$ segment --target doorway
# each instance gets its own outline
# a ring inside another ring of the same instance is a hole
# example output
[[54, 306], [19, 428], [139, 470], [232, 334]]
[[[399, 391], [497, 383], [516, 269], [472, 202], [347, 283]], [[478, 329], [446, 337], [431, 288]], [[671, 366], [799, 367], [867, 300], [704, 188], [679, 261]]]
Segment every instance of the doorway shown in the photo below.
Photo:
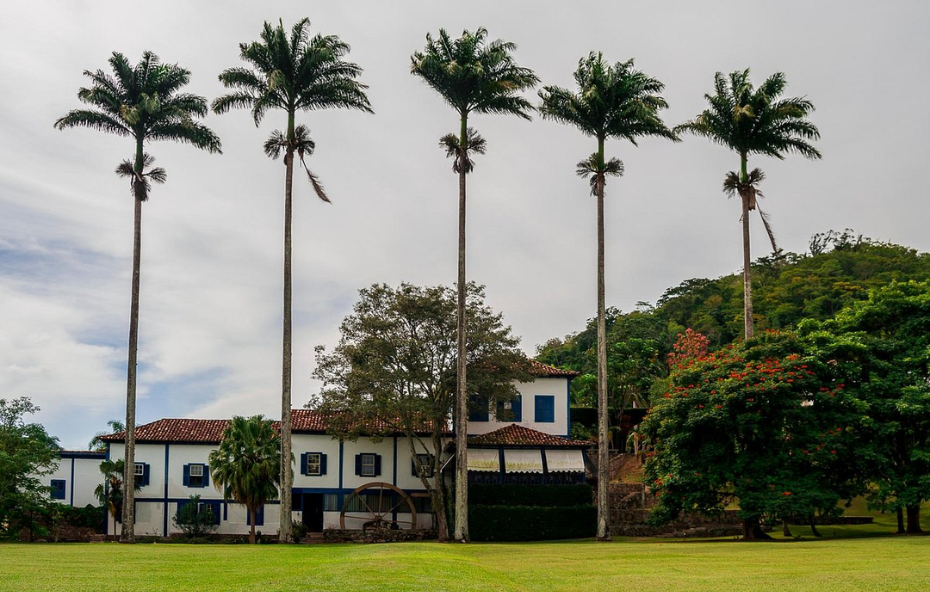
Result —
[[302, 496], [302, 523], [307, 526], [309, 532], [323, 532], [323, 494], [316, 494], [304, 493]]

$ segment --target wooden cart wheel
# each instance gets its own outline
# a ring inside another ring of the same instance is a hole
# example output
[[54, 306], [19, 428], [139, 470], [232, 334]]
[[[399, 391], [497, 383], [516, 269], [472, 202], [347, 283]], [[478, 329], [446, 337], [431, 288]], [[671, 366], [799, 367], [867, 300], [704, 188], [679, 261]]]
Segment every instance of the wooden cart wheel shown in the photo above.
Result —
[[[416, 511], [412, 498], [402, 490], [392, 484], [384, 482], [372, 482], [360, 486], [346, 496], [340, 514], [340, 528], [344, 530], [397, 529], [417, 529]], [[394, 520], [395, 511], [406, 506], [409, 511], [410, 520]], [[353, 506], [365, 508], [363, 510], [348, 510]], [[377, 494], [376, 499], [373, 494]]]

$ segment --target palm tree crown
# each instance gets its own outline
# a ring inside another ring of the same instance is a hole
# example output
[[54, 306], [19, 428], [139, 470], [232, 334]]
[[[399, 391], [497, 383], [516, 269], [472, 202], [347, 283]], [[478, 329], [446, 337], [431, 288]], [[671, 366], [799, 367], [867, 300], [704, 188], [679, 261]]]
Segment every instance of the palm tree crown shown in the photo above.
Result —
[[534, 86], [540, 81], [532, 70], [518, 66], [511, 53], [516, 49], [515, 44], [498, 40], [487, 42], [487, 30], [482, 27], [473, 33], [466, 30], [458, 39], [452, 40], [444, 29], [440, 29], [437, 39], [427, 34], [427, 44], [424, 50], [415, 52], [411, 57], [411, 73], [420, 77], [463, 117], [470, 113], [499, 114], [510, 114], [529, 119], [533, 106], [518, 93]]
[[113, 76], [101, 70], [83, 72], [93, 84], [78, 90], [78, 99], [94, 108], [73, 110], [55, 122], [55, 128], [86, 127], [123, 136], [131, 136], [138, 141], [171, 140], [190, 144], [213, 153], [221, 152], [221, 141], [211, 130], [196, 120], [206, 115], [208, 111], [206, 99], [200, 96], [179, 92], [189, 81], [191, 72], [176, 65], [162, 64], [155, 54], [147, 50], [134, 68], [122, 54], [114, 52], [109, 60]]
[[542, 100], [540, 111], [543, 118], [573, 125], [585, 134], [604, 140], [612, 138], [629, 140], [636, 146], [638, 137], [657, 136], [677, 140], [676, 135], [664, 124], [659, 115], [659, 111], [668, 107], [667, 101], [659, 95], [664, 89], [664, 84], [635, 69], [633, 60], [609, 65], [600, 52], [592, 52], [588, 57], [580, 60], [574, 76], [578, 88], [578, 92], [555, 86], [545, 86], [539, 93]]
[[236, 91], [214, 100], [212, 107], [216, 113], [224, 113], [233, 108], [249, 108], [257, 126], [268, 109], [277, 108], [292, 113], [298, 110], [313, 110], [331, 108], [345, 108], [372, 112], [365, 90], [367, 86], [355, 80], [362, 72], [359, 65], [343, 60], [351, 48], [336, 36], [317, 34], [310, 38], [310, 19], [304, 18], [297, 22], [288, 36], [281, 22], [276, 28], [266, 21], [261, 36], [261, 42], [240, 43], [240, 57], [252, 67], [235, 67], [224, 70], [219, 77], [222, 84]]
[[810, 142], [820, 137], [817, 127], [807, 119], [815, 106], [805, 98], [777, 98], [784, 92], [786, 85], [785, 74], [778, 72], [766, 79], [758, 88], [754, 88], [749, 78], [750, 70], [734, 71], [726, 78], [720, 71], [715, 74], [715, 93], [704, 95], [710, 107], [702, 112], [694, 119], [676, 127], [676, 131], [689, 132], [736, 151], [744, 158], [751, 154], [761, 154], [783, 159], [786, 153], [794, 152], [811, 159], [821, 159], [821, 154]]

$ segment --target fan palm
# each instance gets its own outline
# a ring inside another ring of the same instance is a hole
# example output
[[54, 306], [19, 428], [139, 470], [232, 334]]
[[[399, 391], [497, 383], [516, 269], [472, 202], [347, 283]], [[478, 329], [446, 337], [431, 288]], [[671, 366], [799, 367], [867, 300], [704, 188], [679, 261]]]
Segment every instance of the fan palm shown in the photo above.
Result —
[[608, 176], [621, 176], [624, 171], [623, 163], [615, 158], [605, 159], [605, 143], [610, 138], [627, 139], [636, 147], [638, 137], [655, 136], [676, 140], [676, 136], [662, 121], [658, 111], [667, 108], [667, 102], [659, 95], [665, 87], [661, 82], [635, 69], [633, 60], [609, 65], [600, 53], [593, 52], [580, 60], [574, 76], [578, 92], [555, 86], [546, 86], [538, 93], [542, 101], [540, 112], [542, 117], [576, 127], [583, 133], [596, 139], [598, 150], [576, 166], [578, 175], [589, 179], [592, 194], [597, 198], [597, 355], [598, 441], [598, 490], [597, 495], [598, 517], [597, 538], [609, 541], [607, 488], [609, 479], [608, 445], [607, 345], [606, 341], [604, 235], [604, 193]]
[[533, 106], [518, 93], [536, 85], [539, 80], [531, 70], [518, 66], [512, 55], [516, 44], [499, 40], [488, 42], [486, 28], [478, 28], [475, 32], [464, 31], [461, 37], [453, 40], [443, 28], [436, 39], [427, 33], [425, 49], [411, 55], [411, 73], [421, 78], [455, 110], [459, 117], [459, 132], [446, 135], [440, 141], [440, 145], [453, 160], [452, 170], [459, 175], [459, 204], [457, 302], [457, 381], [454, 417], [456, 454], [455, 517], [453, 537], [461, 541], [468, 540], [467, 505], [467, 403], [465, 306], [466, 302], [465, 244], [466, 202], [466, 175], [474, 169], [472, 155], [485, 153], [486, 143], [476, 131], [467, 125], [471, 113], [515, 115], [529, 120]]
[[144, 152], [144, 145], [158, 139], [187, 143], [212, 153], [221, 153], [221, 141], [212, 131], [197, 120], [207, 115], [208, 107], [204, 97], [180, 92], [189, 82], [191, 72], [176, 65], [162, 63], [154, 53], [146, 51], [137, 65], [133, 66], [122, 54], [114, 52], [109, 60], [112, 75], [101, 70], [83, 72], [91, 81], [90, 86], [79, 89], [77, 97], [91, 108], [72, 110], [54, 123], [56, 128], [84, 127], [131, 138], [135, 141], [135, 158], [123, 162], [116, 170], [118, 176], [129, 177], [135, 203], [134, 216], [133, 266], [128, 360], [124, 490], [123, 494], [121, 542], [134, 542], [134, 489], [125, 485], [132, 482], [134, 468], [136, 387], [140, 279], [142, 203], [147, 200], [151, 182], [164, 183], [166, 176], [164, 169], [150, 167], [154, 160]]
[[[716, 72], [714, 94], [705, 95], [709, 107], [692, 120], [676, 127], [676, 132], [688, 132], [708, 139], [738, 153], [740, 158], [740, 171], [728, 173], [723, 190], [729, 194], [739, 193], [742, 204], [743, 269], [744, 289], [744, 332], [747, 339], [753, 337], [753, 320], [749, 223], [749, 212], [755, 208], [758, 185], [763, 179], [762, 171], [756, 168], [751, 174], [747, 168], [749, 154], [759, 154], [784, 159], [786, 153], [797, 153], [809, 159], [821, 159], [821, 154], [810, 142], [820, 138], [818, 128], [807, 119], [815, 106], [805, 98], [779, 98], [785, 90], [786, 80], [784, 73], [775, 73], [755, 88], [749, 78], [750, 71], [746, 70], [732, 72], [728, 77]], [[765, 225], [776, 250], [771, 229]]]
[[[231, 499], [246, 506], [250, 520], [250, 543], [254, 544], [257, 512], [266, 503], [276, 499], [281, 472], [280, 456], [282, 447], [282, 440], [276, 432], [272, 421], [260, 415], [248, 418], [237, 416], [232, 419], [225, 430], [219, 447], [209, 454], [210, 473], [218, 490], [222, 491], [225, 500]], [[281, 513], [281, 522], [291, 519], [289, 515]]]
[[343, 108], [372, 112], [365, 90], [367, 86], [356, 80], [363, 70], [357, 64], [344, 60], [350, 48], [336, 36], [310, 35], [310, 21], [306, 18], [296, 22], [288, 35], [281, 21], [277, 27], [265, 22], [260, 41], [240, 44], [240, 56], [249, 66], [225, 69], [219, 76], [220, 82], [234, 91], [213, 101], [213, 111], [222, 114], [234, 108], [249, 108], [257, 127], [269, 109], [280, 109], [287, 113], [287, 131], [274, 131], [263, 147], [267, 155], [276, 159], [283, 151], [285, 168], [283, 357], [282, 374], [282, 444], [281, 540], [289, 542], [291, 538], [291, 487], [293, 475], [290, 463], [292, 325], [291, 310], [292, 190], [295, 153], [305, 169], [316, 194], [324, 202], [330, 202], [317, 176], [307, 169], [304, 157], [312, 154], [315, 146], [306, 127], [295, 123], [296, 111]]

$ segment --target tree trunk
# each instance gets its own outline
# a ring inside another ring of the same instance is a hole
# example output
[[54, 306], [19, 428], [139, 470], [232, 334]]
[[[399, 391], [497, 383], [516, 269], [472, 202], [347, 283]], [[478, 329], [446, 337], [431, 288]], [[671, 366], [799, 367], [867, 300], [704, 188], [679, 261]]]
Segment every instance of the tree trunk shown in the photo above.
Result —
[[787, 520], [783, 519], [783, 535], [787, 538], [793, 538], [793, 536], [790, 530], [789, 525]]
[[905, 534], [906, 532], [904, 517], [904, 512], [902, 507], [898, 507], [896, 510], [897, 526], [897, 530], [896, 534]]
[[[120, 542], [127, 543], [134, 543], [134, 520], [135, 468], [134, 470], [136, 392], [139, 312], [141, 261], [141, 229], [142, 203], [145, 196], [144, 187], [136, 177], [133, 182], [134, 192], [133, 270], [131, 284], [131, 301], [129, 343], [127, 370], [127, 390], [124, 457], [124, 471], [122, 487], [122, 520]], [[143, 142], [140, 137], [136, 143], [136, 152], [133, 170], [140, 176], [143, 172]]]
[[462, 151], [459, 157], [459, 209], [457, 299], [457, 349], [455, 415], [454, 419], [456, 459], [455, 498], [455, 520], [453, 538], [462, 543], [468, 541], [468, 498], [467, 443], [467, 431], [468, 403], [466, 373], [467, 362], [465, 309], [466, 299], [466, 189], [467, 133], [467, 114], [461, 114], [460, 146]]
[[[441, 433], [438, 432], [433, 434], [433, 447], [434, 451], [433, 464], [433, 476], [434, 481], [432, 491], [432, 496], [434, 519], [437, 529], [437, 538], [439, 542], [448, 542], [449, 538], [449, 532], [446, 505], [445, 490], [443, 484], [443, 475], [441, 471], [442, 461], [441, 463], [443, 445], [442, 440]], [[434, 429], [443, 423], [434, 421]]]
[[257, 518], [255, 510], [251, 508], [246, 508], [250, 518], [250, 528], [249, 543], [254, 545], [256, 542], [256, 518]]
[[604, 217], [604, 138], [598, 138], [598, 160], [599, 176], [596, 182], [597, 212], [597, 390], [598, 424], [597, 537], [599, 541], [611, 541], [608, 522], [609, 448], [607, 384], [607, 358], [605, 300], [605, 240]]
[[907, 534], [919, 534], [923, 533], [920, 523], [920, 504], [912, 506], [908, 506], [906, 509], [907, 521]]
[[743, 519], [743, 527], [744, 531], [743, 540], [746, 541], [772, 540], [770, 536], [762, 530], [759, 517]]
[[812, 513], [809, 517], [809, 525], [811, 529], [813, 536], [820, 538], [822, 537], [822, 534], [817, 530], [815, 518]]
[[[747, 340], [753, 338], [753, 317], [751, 273], [750, 237], [749, 214], [749, 195], [740, 195], [742, 206], [743, 263], [744, 303], [744, 335]], [[745, 155], [741, 155], [741, 183], [747, 182], [747, 160]]]
[[281, 475], [279, 541], [287, 543], [292, 541], [291, 509], [292, 505], [292, 485], [293, 479], [291, 457], [291, 372], [292, 350], [292, 322], [291, 311], [292, 289], [292, 237], [291, 233], [292, 221], [292, 191], [294, 160], [293, 140], [294, 136], [294, 112], [289, 112], [287, 136], [288, 142], [285, 157], [286, 172], [284, 230], [284, 292], [283, 337], [282, 390], [281, 407]]

